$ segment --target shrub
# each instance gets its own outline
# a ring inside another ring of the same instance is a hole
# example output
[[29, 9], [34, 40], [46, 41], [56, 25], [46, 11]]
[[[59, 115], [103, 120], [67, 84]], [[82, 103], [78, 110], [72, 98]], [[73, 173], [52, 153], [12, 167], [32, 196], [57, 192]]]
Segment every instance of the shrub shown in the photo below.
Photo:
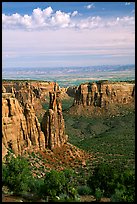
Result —
[[78, 194], [75, 188], [74, 189], [73, 175], [71, 173], [72, 171], [67, 170], [61, 171], [59, 172], [55, 170], [51, 170], [50, 172], [47, 172], [44, 180], [44, 185], [43, 185], [41, 190], [43, 197], [47, 197], [48, 196], [53, 200], [55, 200], [57, 196], [60, 199], [66, 200], [69, 199], [75, 200], [77, 198]]
[[90, 195], [91, 194], [91, 190], [89, 186], [85, 185], [81, 186], [78, 186], [77, 190], [79, 195]]
[[119, 180], [117, 184], [117, 186], [114, 193], [111, 197], [112, 201], [117, 201], [130, 202], [134, 202], [135, 198], [135, 175], [134, 171], [130, 170], [125, 170], [124, 172], [119, 175]]
[[101, 164], [95, 168], [93, 173], [89, 178], [87, 182], [88, 185], [91, 189], [94, 196], [99, 197], [100, 195], [110, 197], [113, 199], [111, 200], [120, 201], [124, 201], [133, 202], [135, 198], [135, 175], [134, 171], [133, 171], [119, 167], [119, 169], [117, 165], [115, 167], [113, 164], [113, 166], [105, 164]]
[[30, 183], [29, 182], [30, 192], [33, 193], [39, 197], [43, 196], [42, 195], [42, 192], [41, 191], [44, 184], [44, 179], [40, 178], [41, 179], [35, 178], [33, 177]]
[[95, 190], [98, 188], [102, 191], [104, 191], [104, 195], [107, 196], [112, 195], [110, 194], [114, 193], [114, 190], [116, 186], [116, 183], [115, 184], [114, 180], [116, 181], [117, 179], [117, 173], [115, 169], [110, 166], [106, 164], [101, 164], [97, 166], [94, 170], [93, 175], [90, 176], [87, 182], [88, 186], [89, 185], [93, 192], [93, 194], [95, 194]]
[[95, 191], [95, 196], [97, 201], [101, 201], [100, 200], [103, 196], [104, 191], [99, 188], [96, 188]]
[[16, 193], [23, 192], [21, 191], [25, 192], [30, 190], [29, 186], [31, 179], [32, 181], [32, 175], [29, 166], [28, 161], [24, 158], [19, 156], [15, 158], [12, 154], [9, 153], [6, 157], [6, 163], [2, 165], [2, 177], [3, 185], [4, 185], [8, 186], [10, 190], [14, 191]]

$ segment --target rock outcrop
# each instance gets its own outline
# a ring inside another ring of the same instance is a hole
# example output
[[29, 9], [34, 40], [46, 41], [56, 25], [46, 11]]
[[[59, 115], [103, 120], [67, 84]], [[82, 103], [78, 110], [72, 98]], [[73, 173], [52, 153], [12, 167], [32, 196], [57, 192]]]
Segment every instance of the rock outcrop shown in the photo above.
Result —
[[104, 82], [88, 83], [82, 84], [78, 87], [75, 94], [74, 105], [76, 104], [86, 106], [95, 106], [102, 107], [102, 108], [106, 107], [110, 104], [114, 103], [119, 104], [126, 104], [130, 103], [134, 101], [135, 93], [135, 84], [130, 83], [126, 82], [108, 82], [106, 81]]
[[14, 96], [12, 93], [3, 93], [2, 96], [2, 137], [3, 157], [6, 153], [6, 150], [10, 148], [15, 154], [16, 155], [20, 155], [26, 150], [30, 148], [37, 148], [41, 149], [45, 148], [45, 140], [44, 135], [41, 130], [40, 125], [34, 111], [33, 107], [29, 104], [25, 104], [24, 108], [22, 107], [18, 101]]
[[[61, 101], [59, 96], [60, 92], [54, 86], [54, 91], [50, 92], [50, 97], [49, 110], [45, 114], [42, 121], [42, 128], [43, 132], [41, 131], [41, 127], [36, 116], [35, 111], [33, 107], [33, 101], [30, 101], [30, 99], [33, 99], [31, 89], [29, 87], [23, 88], [16, 92], [12, 91], [12, 93], [5, 93], [5, 89], [3, 86], [2, 101], [2, 139], [3, 157], [6, 154], [8, 149], [11, 149], [15, 155], [21, 155], [25, 150], [36, 149], [42, 150], [48, 147], [48, 148], [52, 150], [57, 147], [61, 147], [63, 145], [67, 142], [67, 136], [65, 133], [65, 126], [62, 111], [62, 106]], [[20, 94], [20, 98], [22, 95], [22, 99], [14, 96], [18, 93], [20, 93], [20, 91], [24, 91], [23, 95]], [[30, 89], [30, 92], [28, 92], [27, 88]]]
[[55, 91], [59, 90], [59, 85], [55, 82], [47, 82], [31, 81], [27, 82], [23, 81], [3, 81], [3, 85], [2, 90], [4, 92], [11, 93], [15, 94], [15, 96], [23, 107], [25, 107], [24, 106], [26, 102], [33, 105], [34, 108], [37, 115], [38, 116], [43, 115], [43, 110], [42, 103], [46, 101], [46, 97], [48, 96], [50, 91]]
[[6, 93], [6, 90], [4, 86], [2, 86], [2, 93]]
[[52, 150], [53, 149], [57, 147], [61, 147], [65, 143], [67, 142], [67, 137], [68, 137], [65, 133], [65, 126], [62, 111], [62, 107], [60, 97], [59, 98], [60, 92], [58, 91], [54, 92], [50, 92], [50, 100], [49, 109], [45, 114], [42, 121], [42, 131], [44, 132], [45, 138], [45, 143], [48, 148]]
[[[45, 96], [49, 94], [50, 91], [55, 91], [59, 90], [59, 85], [55, 82], [50, 82], [44, 81], [46, 82], [34, 81], [18, 81], [14, 80], [16, 81], [3, 81], [2, 83], [4, 87], [5, 88], [7, 93], [11, 93], [12, 91], [17, 92], [23, 90], [25, 94], [29, 93], [28, 94], [27, 98], [32, 97], [32, 93], [33, 93], [33, 97], [35, 97], [41, 99], [45, 99]], [[26, 89], [26, 93], [25, 91]]]

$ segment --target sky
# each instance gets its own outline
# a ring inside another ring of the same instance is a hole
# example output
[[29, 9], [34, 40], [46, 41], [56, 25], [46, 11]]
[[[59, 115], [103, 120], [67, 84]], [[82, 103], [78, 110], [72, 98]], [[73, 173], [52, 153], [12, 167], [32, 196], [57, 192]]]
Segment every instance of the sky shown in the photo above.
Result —
[[135, 64], [135, 2], [56, 2], [2, 2], [2, 63], [3, 69], [8, 68], [27, 67], [31, 68], [36, 67], [59, 67], [82, 66], [113, 65], [124, 64], [122, 65], [131, 64]]

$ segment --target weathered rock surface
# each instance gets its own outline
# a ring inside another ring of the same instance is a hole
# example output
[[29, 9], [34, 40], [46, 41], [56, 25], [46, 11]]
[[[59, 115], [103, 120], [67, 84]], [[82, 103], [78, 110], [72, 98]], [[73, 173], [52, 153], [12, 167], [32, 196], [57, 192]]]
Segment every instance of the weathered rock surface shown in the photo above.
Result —
[[39, 116], [44, 113], [43, 112], [42, 103], [46, 101], [46, 96], [50, 95], [49, 94], [49, 91], [54, 91], [59, 90], [59, 87], [57, 83], [55, 82], [43, 82], [31, 81], [27, 82], [19, 81], [3, 81], [2, 93], [3, 92], [11, 93], [15, 94], [15, 96], [21, 104], [24, 108], [24, 106], [26, 102], [33, 105], [34, 108], [37, 115], [38, 116]]
[[[67, 136], [65, 133], [65, 126], [62, 111], [62, 106], [60, 96], [59, 98], [60, 93], [56, 87], [53, 88], [56, 91], [50, 92], [50, 97], [49, 110], [45, 114], [43, 118], [42, 124], [42, 128], [43, 132], [41, 131], [41, 127], [35, 114], [35, 110], [33, 107], [33, 95], [32, 90], [28, 87], [24, 88], [23, 88], [16, 92], [12, 91], [12, 93], [5, 93], [5, 89], [3, 87], [2, 100], [2, 137], [3, 157], [6, 153], [9, 148], [17, 155], [21, 155], [25, 150], [32, 149], [44, 149], [47, 147], [53, 150], [55, 147], [59, 147], [65, 144], [67, 140]], [[17, 98], [17, 93], [20, 93]]]
[[[2, 87], [2, 151], [2, 157], [6, 154], [8, 148], [12, 149], [16, 155], [21, 154], [28, 149], [43, 149], [48, 148], [52, 150], [58, 147], [62, 147], [67, 141], [68, 136], [65, 133], [65, 127], [64, 120], [62, 112], [62, 107], [61, 100], [62, 96], [60, 92], [59, 86], [55, 83], [43, 82], [34, 82], [28, 83], [24, 82], [20, 83], [7, 82], [8, 84], [5, 83]], [[95, 83], [89, 83], [81, 84], [78, 88], [74, 87], [69, 90], [70, 94], [75, 96], [74, 103], [83, 107], [104, 108], [111, 104], [126, 104], [134, 102], [135, 94], [135, 84], [131, 83], [123, 82], [99, 82]], [[49, 93], [50, 96], [49, 109], [44, 115], [41, 126], [36, 116], [36, 112], [40, 107], [39, 102]], [[65, 95], [68, 89], [62, 89], [63, 96]], [[9, 91], [11, 93], [6, 93]]]
[[62, 111], [62, 107], [60, 97], [59, 98], [60, 92], [58, 91], [56, 92], [50, 92], [50, 100], [49, 109], [45, 114], [42, 121], [42, 131], [43, 131], [45, 136], [45, 140], [46, 146], [50, 149], [54, 149], [54, 148], [62, 146], [63, 144], [67, 142], [67, 136], [65, 133], [65, 126]]
[[76, 104], [86, 106], [95, 106], [102, 107], [102, 108], [106, 107], [110, 104], [114, 103], [126, 104], [130, 103], [134, 101], [135, 93], [135, 84], [130, 83], [126, 82], [109, 82], [105, 81], [107, 82], [88, 83], [82, 84], [77, 88], [75, 95], [74, 104]]
[[6, 93], [6, 90], [4, 86], [2, 86], [2, 93]]
[[32, 106], [26, 103], [23, 109], [23, 107], [22, 107], [18, 101], [14, 96], [12, 93], [3, 93], [2, 96], [2, 145], [3, 149], [2, 150], [3, 156], [5, 155], [8, 148], [12, 149], [15, 154], [18, 155], [23, 154], [24, 150], [35, 147], [36, 148], [41, 148], [39, 149], [45, 148], [45, 140], [44, 135], [41, 130], [40, 125], [37, 118], [35, 114], [35, 112]]

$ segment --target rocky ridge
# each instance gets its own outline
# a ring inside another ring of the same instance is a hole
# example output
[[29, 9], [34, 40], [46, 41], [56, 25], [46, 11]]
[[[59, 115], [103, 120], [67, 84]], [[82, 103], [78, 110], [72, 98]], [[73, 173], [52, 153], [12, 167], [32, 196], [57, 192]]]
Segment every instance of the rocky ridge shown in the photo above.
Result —
[[[7, 82], [3, 83], [2, 90], [2, 137], [3, 157], [6, 153], [8, 148], [10, 148], [14, 151], [16, 155], [21, 154], [26, 150], [35, 148], [41, 150], [47, 148], [52, 150], [58, 147], [60, 147], [67, 143], [67, 139], [68, 137], [65, 133], [65, 127], [64, 120], [62, 112], [61, 96], [63, 91], [63, 95], [69, 91], [74, 97], [74, 105], [72, 108], [72, 112], [80, 111], [84, 112], [85, 107], [91, 107], [90, 111], [95, 112], [100, 112], [100, 114], [111, 104], [129, 104], [134, 102], [135, 94], [135, 84], [131, 83], [123, 82], [111, 82], [103, 81], [105, 82], [89, 83], [81, 84], [78, 88], [74, 87], [72, 90], [64, 89], [60, 89], [57, 83], [53, 82], [30, 82], [32, 83], [24, 82]], [[41, 102], [48, 93], [50, 97], [49, 105], [49, 109], [45, 113], [43, 117], [41, 126], [37, 118], [36, 113], [40, 107]], [[95, 108], [102, 108], [98, 110]], [[37, 98], [39, 101], [37, 104]]]
[[33, 106], [27, 103], [25, 104], [24, 108], [23, 108], [15, 97], [11, 94], [3, 93], [2, 96], [2, 145], [3, 147], [2, 152], [3, 156], [5, 155], [8, 149], [12, 149], [12, 150], [15, 154], [16, 155], [21, 155], [24, 151], [29, 149], [32, 148], [36, 148], [40, 149], [45, 148], [45, 142], [44, 135], [41, 130], [40, 125], [34, 111]]
[[43, 132], [41, 131], [41, 127], [34, 110], [32, 100], [31, 102], [29, 96], [26, 102], [20, 103], [15, 96], [16, 92], [8, 93], [5, 92], [5, 88], [3, 86], [2, 101], [2, 137], [3, 153], [3, 157], [9, 148], [17, 155], [21, 155], [25, 150], [32, 149], [39, 149], [41, 150], [46, 148], [53, 149], [56, 147], [59, 147], [63, 145], [67, 142], [67, 136], [65, 133], [65, 126], [62, 111], [62, 107], [61, 102], [59, 97], [60, 93], [55, 87], [54, 91], [50, 93], [50, 97], [49, 110], [45, 114], [42, 121], [42, 128]]
[[58, 90], [59, 88], [58, 84], [55, 82], [50, 82], [28, 81], [30, 82], [24, 81], [3, 81], [3, 84], [2, 91], [5, 92], [14, 94], [15, 96], [22, 106], [26, 106], [25, 105], [26, 102], [33, 105], [35, 111], [37, 116], [43, 115], [43, 111], [42, 102], [43, 104], [46, 100], [46, 96], [47, 98], [49, 96], [49, 92], [52, 91]]
[[93, 106], [98, 107], [105, 108], [110, 104], [127, 104], [133, 102], [135, 97], [135, 84], [130, 83], [126, 82], [109, 82], [105, 81], [103, 82], [89, 83], [81, 84], [75, 91], [74, 106], [75, 104], [79, 105], [88, 106]]

